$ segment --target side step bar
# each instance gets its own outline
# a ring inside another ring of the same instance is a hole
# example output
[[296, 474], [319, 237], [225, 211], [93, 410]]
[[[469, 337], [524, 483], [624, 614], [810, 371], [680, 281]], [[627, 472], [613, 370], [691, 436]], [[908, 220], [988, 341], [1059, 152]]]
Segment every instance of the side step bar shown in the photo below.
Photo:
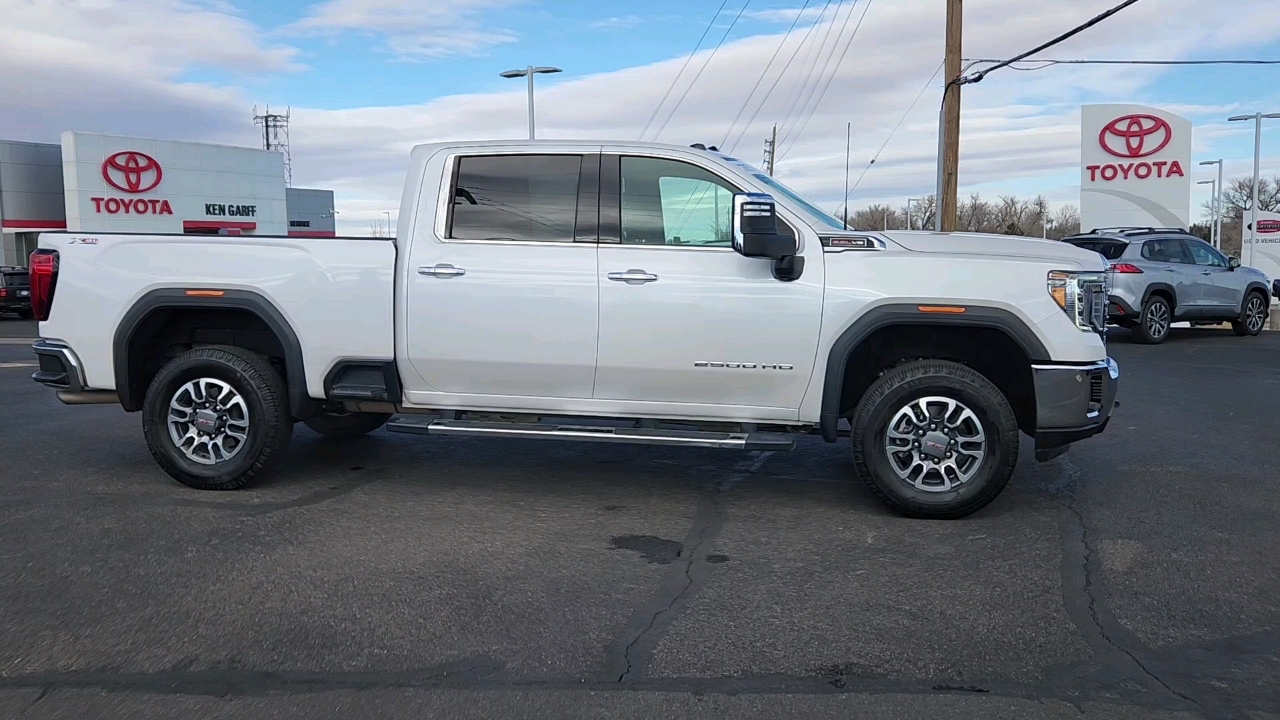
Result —
[[756, 451], [787, 451], [795, 449], [795, 439], [789, 435], [773, 433], [736, 433], [689, 431], [641, 428], [623, 428], [587, 425], [518, 423], [433, 419], [400, 416], [388, 422], [384, 429], [390, 432], [452, 436], [571, 440], [576, 441], [696, 447]]

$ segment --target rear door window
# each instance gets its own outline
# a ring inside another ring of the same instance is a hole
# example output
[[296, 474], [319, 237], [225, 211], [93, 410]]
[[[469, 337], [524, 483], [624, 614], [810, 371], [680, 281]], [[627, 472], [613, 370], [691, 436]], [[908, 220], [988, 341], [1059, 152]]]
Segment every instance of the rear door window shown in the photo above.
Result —
[[1184, 255], [1183, 243], [1180, 238], [1159, 238], [1146, 241], [1142, 251], [1142, 258], [1157, 262], [1161, 262], [1185, 264], [1191, 264], [1190, 258]]
[[503, 155], [459, 157], [448, 238], [464, 240], [493, 240], [547, 242], [574, 242], [578, 212], [578, 198], [583, 159], [581, 155]]
[[1075, 246], [1101, 254], [1108, 260], [1117, 260], [1122, 256], [1127, 246], [1127, 243], [1114, 241], [1100, 240], [1075, 240], [1070, 242]]

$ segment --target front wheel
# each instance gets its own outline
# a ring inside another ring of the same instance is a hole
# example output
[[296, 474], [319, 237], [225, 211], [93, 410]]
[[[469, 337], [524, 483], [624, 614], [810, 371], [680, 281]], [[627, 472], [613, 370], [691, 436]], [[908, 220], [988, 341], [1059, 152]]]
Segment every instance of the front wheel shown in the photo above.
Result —
[[1019, 443], [1016, 415], [1007, 399], [986, 377], [966, 366], [951, 361], [923, 360], [903, 364], [884, 373], [867, 391], [854, 414], [851, 434], [853, 457], [860, 478], [878, 499], [898, 512], [911, 517], [945, 519], [964, 517], [986, 506], [1004, 489], [1015, 467]]
[[287, 388], [282, 378], [263, 357], [242, 348], [230, 346], [209, 346], [193, 349], [174, 358], [159, 371], [148, 387], [143, 406], [143, 427], [147, 445], [158, 464], [173, 478], [191, 487], [204, 490], [228, 490], [240, 488], [266, 472], [286, 451], [294, 426], [289, 412]]
[[1251, 292], [1244, 302], [1240, 319], [1230, 322], [1234, 333], [1239, 336], [1256, 336], [1261, 332], [1264, 326], [1268, 310], [1265, 299], [1260, 292]]
[[393, 416], [389, 414], [369, 413], [323, 413], [304, 420], [307, 426], [314, 431], [326, 437], [341, 438], [353, 438], [369, 433], [383, 426]]

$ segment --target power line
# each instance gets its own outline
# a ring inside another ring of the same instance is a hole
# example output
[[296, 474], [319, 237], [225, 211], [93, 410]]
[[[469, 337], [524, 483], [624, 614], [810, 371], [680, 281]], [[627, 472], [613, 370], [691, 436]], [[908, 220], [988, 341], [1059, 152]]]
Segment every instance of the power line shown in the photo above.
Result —
[[928, 80], [921, 89], [905, 112], [868, 163], [853, 186], [846, 193], [844, 201], [847, 207], [848, 198], [856, 189], [869, 170], [879, 157], [922, 97], [924, 93], [933, 82], [944, 65], [945, 61], [940, 63]]
[[[1055, 65], [1071, 64], [1078, 65], [1143, 65], [1166, 66], [1197, 65], [1280, 65], [1280, 60], [1249, 60], [1231, 59], [1209, 60], [1093, 60], [1083, 59], [1061, 60], [1037, 59], [1025, 61], [1029, 63], [1040, 63], [1039, 67], [1014, 67], [1010, 64], [1010, 69], [1024, 71], [1032, 71]], [[967, 59], [963, 61], [974, 64], [999, 63], [1004, 61], [992, 59]]]
[[858, 23], [849, 37], [841, 54], [840, 58], [832, 72], [828, 77], [813, 107], [809, 112], [796, 135], [793, 143], [784, 151], [780, 157], [785, 157], [790, 148], [795, 146], [820, 105], [852, 46], [853, 42], [863, 23], [873, 0], [867, 0]]
[[960, 85], [978, 83], [992, 72], [1020, 61], [1030, 56], [1061, 43], [1070, 38], [1090, 28], [1126, 8], [1140, 1], [1138, 0], [1125, 0], [1119, 4], [1062, 34], [1030, 50], [1020, 54], [1008, 60], [1000, 61], [991, 67], [972, 74], [959, 77], [949, 82]]
[[734, 119], [720, 144], [722, 148], [726, 147], [730, 136], [735, 128], [756, 92], [798, 23], [811, 0], [805, 0], [804, 4], [800, 9], [787, 31], [757, 80]]
[[654, 134], [654, 141], [658, 139], [668, 123], [673, 119], [683, 101], [700, 77], [702, 73], [710, 64], [721, 47], [752, 0], [746, 0], [725, 32], [702, 66], [676, 102], [667, 118]]
[[642, 139], [675, 87], [692, 59], [696, 54], [702, 43], [727, 4], [728, 0], [723, 0], [720, 6], [700, 37], [693, 50], [686, 58], [684, 63], [664, 95], [654, 110], [641, 132], [640, 139]]
[[788, 93], [788, 98], [783, 105], [783, 115], [779, 124], [782, 126], [784, 138], [788, 131], [787, 127], [792, 123], [792, 115], [803, 98], [806, 104], [811, 92], [809, 84], [819, 64], [823, 62], [823, 56], [826, 52], [827, 44], [839, 19], [839, 12], [844, 6], [844, 2], [836, 2], [831, 18], [825, 22], [822, 21], [827, 9], [833, 3], [829, 0], [818, 17], [818, 24], [826, 26], [821, 39], [816, 45], [811, 63], [806, 60], [808, 68], [801, 83], [794, 89], [793, 93]]
[[[725, 148], [731, 153], [749, 130], [755, 120], [763, 109], [794, 61], [802, 54], [798, 51], [791, 54], [780, 73], [774, 79], [769, 90], [741, 130], [737, 138], [731, 143], [727, 142], [720, 147]], [[809, 38], [820, 23], [820, 19], [824, 15], [832, 0], [828, 0], [819, 14], [818, 20], [811, 24], [800, 42], [800, 47], [806, 47]]]
[[[814, 69], [821, 63], [821, 68], [818, 72], [812, 88], [808, 89], [807, 93], [803, 93], [803, 99], [798, 103], [799, 113], [794, 121], [789, 122], [789, 127], [784, 125], [781, 143], [785, 145], [792, 133], [799, 124], [816, 92], [823, 82], [831, 62], [837, 54], [841, 41], [852, 17], [856, 10], [857, 0], [853, 0], [848, 6], [845, 19], [836, 33], [829, 52], [823, 60], [821, 50], [815, 62]], [[846, 6], [843, 2], [838, 4], [829, 26], [829, 30], [834, 29], [839, 21], [839, 12]], [[822, 47], [825, 51], [825, 38]], [[828, 32], [828, 38], [832, 33]]]

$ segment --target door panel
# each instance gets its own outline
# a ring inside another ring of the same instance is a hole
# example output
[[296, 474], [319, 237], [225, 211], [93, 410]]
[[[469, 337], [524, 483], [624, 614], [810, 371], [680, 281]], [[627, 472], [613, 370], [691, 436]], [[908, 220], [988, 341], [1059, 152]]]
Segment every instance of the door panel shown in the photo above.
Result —
[[1176, 298], [1175, 317], [1199, 313], [1203, 302], [1200, 272], [1193, 263], [1180, 238], [1170, 237], [1150, 239], [1145, 242], [1141, 255], [1156, 268], [1156, 276], [1174, 287]]
[[578, 398], [591, 398], [598, 333], [598, 300], [594, 202], [595, 172], [581, 172], [582, 155], [524, 155], [459, 158], [451, 221], [444, 239], [425, 225], [417, 228], [407, 262], [406, 353], [417, 377], [406, 377], [406, 391], [491, 395]]
[[[821, 247], [816, 237], [807, 239], [812, 250], [802, 278], [790, 283], [773, 279], [770, 260], [744, 257], [731, 250], [732, 195], [739, 189], [705, 168], [671, 160], [623, 156], [616, 164], [602, 163], [601, 245], [599, 249], [600, 335], [594, 398], [689, 404], [798, 408], [808, 384], [816, 353], [822, 312], [823, 274]], [[616, 235], [604, 233], [610, 217], [619, 217]]]
[[[822, 309], [822, 256], [810, 260], [801, 279], [786, 284], [772, 278], [770, 260], [744, 257], [730, 250], [694, 250], [601, 245], [600, 250], [600, 341], [594, 398], [798, 408], [807, 386], [816, 353]], [[609, 273], [640, 269], [657, 280], [641, 283], [609, 279]]]
[[1226, 257], [1206, 243], [1187, 239], [1185, 243], [1202, 278], [1202, 289], [1203, 305], [1208, 311], [1225, 316], [1232, 316], [1238, 313], [1242, 302], [1245, 282], [1242, 274], [1231, 271]]

